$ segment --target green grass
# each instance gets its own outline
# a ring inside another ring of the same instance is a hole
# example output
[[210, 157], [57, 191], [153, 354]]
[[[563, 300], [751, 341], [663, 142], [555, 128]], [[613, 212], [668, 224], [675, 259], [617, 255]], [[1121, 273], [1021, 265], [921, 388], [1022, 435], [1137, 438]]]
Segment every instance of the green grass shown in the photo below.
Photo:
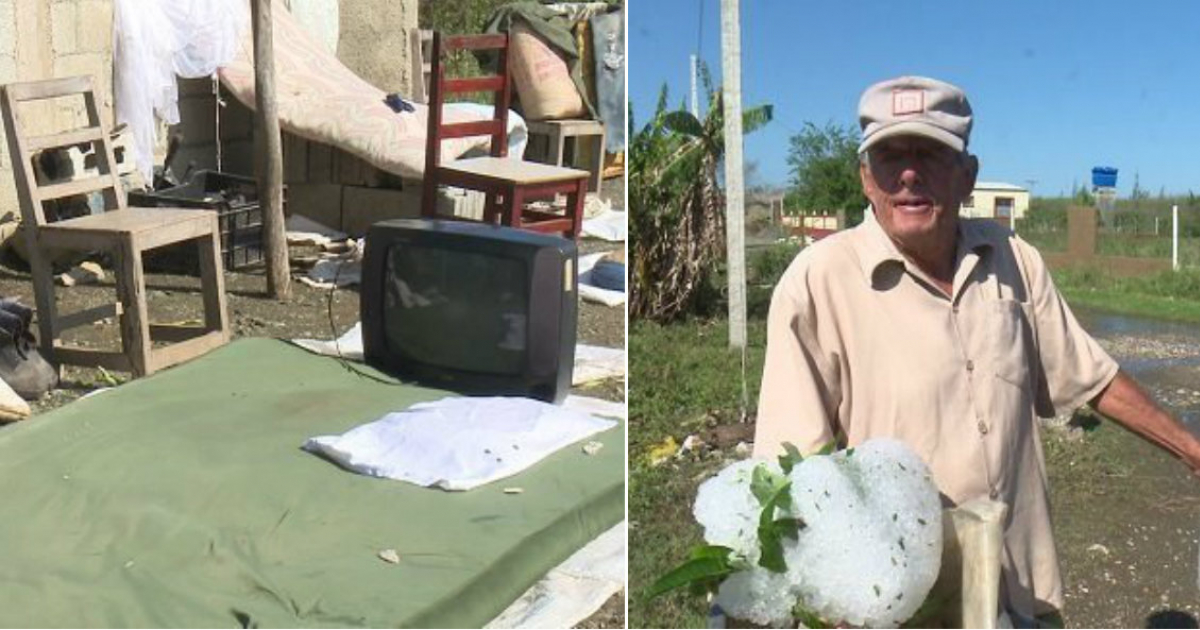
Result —
[[1167, 271], [1155, 275], [1132, 278], [1115, 278], [1094, 269], [1081, 270], [1067, 269], [1052, 272], [1055, 283], [1069, 304], [1112, 312], [1196, 323], [1200, 323], [1200, 268], [1187, 268], [1177, 272]]
[[[670, 437], [679, 444], [687, 437], [717, 425], [735, 423], [742, 414], [741, 357], [728, 349], [728, 327], [724, 320], [685, 322], [668, 326], [639, 322], [631, 323], [629, 340], [630, 378], [629, 513], [631, 518], [629, 572], [629, 627], [706, 627], [707, 603], [678, 592], [647, 602], [645, 592], [654, 581], [684, 560], [693, 545], [702, 543], [700, 528], [690, 512], [698, 484], [712, 475], [733, 454], [729, 452], [667, 460], [654, 466], [648, 459], [650, 451]], [[749, 323], [746, 374], [747, 395], [751, 410], [756, 406], [765, 346], [765, 321], [752, 319]]]

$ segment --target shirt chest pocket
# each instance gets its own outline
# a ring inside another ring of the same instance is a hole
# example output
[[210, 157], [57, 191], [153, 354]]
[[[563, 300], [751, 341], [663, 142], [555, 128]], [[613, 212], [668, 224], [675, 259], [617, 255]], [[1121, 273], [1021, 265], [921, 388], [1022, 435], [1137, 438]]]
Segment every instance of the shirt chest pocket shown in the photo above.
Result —
[[1029, 388], [1030, 382], [1029, 326], [1025, 310], [1021, 303], [1014, 300], [1002, 299], [989, 304], [987, 328], [988, 341], [985, 345], [995, 374], [1001, 380], [1020, 388]]

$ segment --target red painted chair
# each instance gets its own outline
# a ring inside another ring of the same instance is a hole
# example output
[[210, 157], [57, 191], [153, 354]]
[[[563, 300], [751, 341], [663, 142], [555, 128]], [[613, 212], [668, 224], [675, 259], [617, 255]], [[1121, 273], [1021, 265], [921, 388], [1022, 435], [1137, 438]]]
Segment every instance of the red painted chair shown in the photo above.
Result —
[[[484, 221], [538, 232], [559, 233], [568, 238], [576, 238], [580, 232], [589, 175], [587, 171], [507, 158], [507, 122], [510, 93], [508, 66], [508, 35], [500, 34], [443, 37], [437, 32], [433, 33], [429, 98], [429, 122], [421, 215], [432, 218], [437, 216], [437, 187], [443, 185], [479, 191], [485, 193]], [[444, 123], [442, 109], [448, 94], [493, 92], [494, 114], [490, 120], [459, 123]], [[445, 78], [444, 55], [459, 50], [494, 50], [497, 59], [498, 74], [454, 79]], [[489, 156], [454, 160], [445, 164], [441, 164], [441, 140], [482, 135], [491, 136]], [[551, 199], [559, 194], [566, 195], [566, 208], [563, 214], [535, 210], [525, 207], [529, 201]]]

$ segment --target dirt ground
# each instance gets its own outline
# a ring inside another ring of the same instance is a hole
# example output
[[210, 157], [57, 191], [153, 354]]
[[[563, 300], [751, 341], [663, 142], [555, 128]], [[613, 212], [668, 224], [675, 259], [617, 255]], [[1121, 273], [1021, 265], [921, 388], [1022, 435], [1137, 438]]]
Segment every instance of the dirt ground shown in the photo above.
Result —
[[[261, 269], [225, 274], [227, 305], [234, 338], [253, 337], [329, 339], [340, 335], [359, 320], [359, 294], [356, 286], [332, 291], [315, 289], [295, 280], [300, 272], [293, 270], [292, 298], [285, 303], [266, 297], [266, 281]], [[182, 275], [146, 274], [147, 298], [151, 321], [158, 323], [198, 323], [203, 312], [196, 278]], [[36, 422], [38, 415], [68, 403], [97, 388], [117, 385], [129, 379], [129, 374], [66, 365], [60, 386], [33, 404], [35, 416], [29, 421]], [[579, 342], [608, 347], [625, 347], [625, 308], [599, 305], [580, 300], [577, 334]], [[105, 280], [94, 285], [56, 288], [57, 308], [67, 313], [116, 301], [111, 271]], [[34, 305], [31, 280], [21, 261], [9, 255], [0, 258], [0, 296], [20, 298], [25, 304]], [[63, 336], [66, 341], [89, 347], [118, 349], [119, 332], [115, 320], [73, 329]], [[624, 592], [620, 592], [580, 626], [590, 628], [622, 628], [625, 622]], [[623, 378], [605, 380], [572, 390], [576, 393], [620, 402], [625, 398], [625, 382]], [[621, 249], [625, 245], [592, 239], [579, 240], [580, 254]], [[623, 207], [624, 188], [618, 180], [607, 180], [602, 194], [618, 208]], [[293, 255], [312, 253], [294, 248]]]

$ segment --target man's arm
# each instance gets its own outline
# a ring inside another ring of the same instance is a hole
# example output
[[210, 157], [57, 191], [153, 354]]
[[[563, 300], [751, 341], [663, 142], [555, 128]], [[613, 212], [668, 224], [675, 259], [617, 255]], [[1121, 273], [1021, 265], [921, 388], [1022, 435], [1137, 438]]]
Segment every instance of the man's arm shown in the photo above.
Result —
[[1128, 375], [1121, 370], [1105, 389], [1091, 401], [1093, 408], [1185, 462], [1194, 471], [1200, 473], [1200, 441], [1180, 422], [1164, 410]]

